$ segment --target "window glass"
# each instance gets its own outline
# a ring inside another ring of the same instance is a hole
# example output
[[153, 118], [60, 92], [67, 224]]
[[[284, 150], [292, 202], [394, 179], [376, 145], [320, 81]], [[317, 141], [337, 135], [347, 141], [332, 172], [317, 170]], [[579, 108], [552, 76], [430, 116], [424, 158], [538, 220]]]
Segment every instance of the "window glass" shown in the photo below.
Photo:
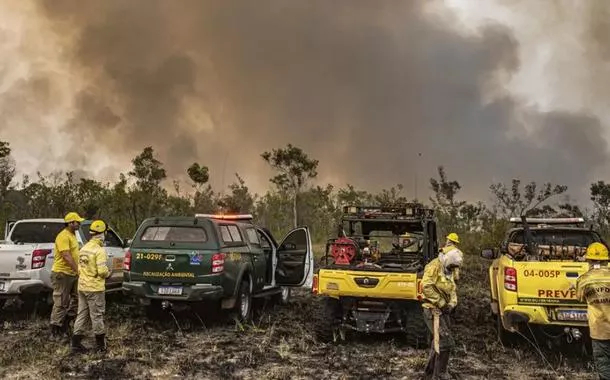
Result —
[[208, 238], [204, 229], [199, 227], [168, 226], [167, 226], [150, 226], [143, 232], [141, 239], [143, 241], [162, 241], [185, 242], [207, 242]]

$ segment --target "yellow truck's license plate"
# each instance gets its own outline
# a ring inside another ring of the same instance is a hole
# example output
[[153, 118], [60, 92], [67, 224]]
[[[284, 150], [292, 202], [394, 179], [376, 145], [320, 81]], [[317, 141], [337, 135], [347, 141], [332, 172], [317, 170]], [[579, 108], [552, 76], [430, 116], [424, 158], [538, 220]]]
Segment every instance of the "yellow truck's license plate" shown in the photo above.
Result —
[[585, 310], [562, 310], [557, 312], [557, 319], [563, 321], [587, 321], [587, 311]]

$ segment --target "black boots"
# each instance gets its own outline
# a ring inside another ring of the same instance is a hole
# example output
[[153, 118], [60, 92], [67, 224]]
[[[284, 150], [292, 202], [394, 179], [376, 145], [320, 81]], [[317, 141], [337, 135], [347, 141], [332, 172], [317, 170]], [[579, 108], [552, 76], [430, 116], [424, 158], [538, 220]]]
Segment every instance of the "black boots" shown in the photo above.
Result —
[[424, 370], [424, 374], [423, 379], [443, 380], [448, 379], [452, 379], [448, 371], [448, 367], [450, 354], [450, 351], [446, 350], [441, 350], [438, 354], [432, 349], [430, 353], [428, 361], [426, 366]]
[[[82, 345], [82, 339], [85, 337], [82, 335], [73, 335], [71, 342], [71, 350], [73, 354], [78, 353], [84, 353], [90, 351], [86, 347]], [[95, 335], [95, 340], [96, 344], [95, 351], [99, 353], [105, 353], [107, 350], [105, 339], [105, 334]]]
[[71, 350], [73, 354], [76, 353], [83, 353], [88, 351], [88, 349], [84, 346], [83, 346], [81, 342], [84, 337], [83, 335], [73, 335], [72, 337], [71, 346]]
[[96, 344], [96, 351], [98, 352], [102, 352], [102, 353], [107, 351], [107, 348], [105, 340], [105, 334], [100, 334], [102, 335], [97, 335], [95, 336]]
[[451, 376], [449, 375], [448, 368], [449, 361], [450, 351], [446, 350], [441, 350], [439, 354], [437, 355], [435, 363], [434, 372], [434, 379], [440, 379], [444, 380], [447, 379], [451, 379]]

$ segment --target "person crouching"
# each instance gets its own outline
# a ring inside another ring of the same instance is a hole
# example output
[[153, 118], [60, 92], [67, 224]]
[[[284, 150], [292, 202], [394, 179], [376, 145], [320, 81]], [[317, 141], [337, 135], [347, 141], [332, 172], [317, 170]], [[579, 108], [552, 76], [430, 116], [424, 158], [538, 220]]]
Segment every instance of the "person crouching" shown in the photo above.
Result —
[[79, 269], [80, 275], [78, 281], [78, 309], [72, 339], [72, 353], [88, 351], [82, 344], [82, 340], [87, 328], [90, 322], [96, 342], [96, 351], [105, 352], [106, 348], [104, 318], [105, 310], [105, 281], [112, 274], [107, 265], [107, 254], [104, 248], [105, 235], [107, 228], [106, 224], [100, 220], [95, 220], [89, 227], [91, 238], [81, 249], [79, 255]]

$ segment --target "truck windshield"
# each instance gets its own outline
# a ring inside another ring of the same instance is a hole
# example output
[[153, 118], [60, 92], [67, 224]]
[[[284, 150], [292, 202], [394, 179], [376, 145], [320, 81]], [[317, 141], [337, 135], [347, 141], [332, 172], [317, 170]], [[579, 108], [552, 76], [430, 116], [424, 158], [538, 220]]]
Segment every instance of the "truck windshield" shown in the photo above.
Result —
[[35, 244], [46, 243], [53, 243], [58, 233], [65, 227], [64, 223], [50, 222], [21, 222], [14, 225], [13, 229], [10, 236], [10, 240], [14, 243], [31, 243]]

